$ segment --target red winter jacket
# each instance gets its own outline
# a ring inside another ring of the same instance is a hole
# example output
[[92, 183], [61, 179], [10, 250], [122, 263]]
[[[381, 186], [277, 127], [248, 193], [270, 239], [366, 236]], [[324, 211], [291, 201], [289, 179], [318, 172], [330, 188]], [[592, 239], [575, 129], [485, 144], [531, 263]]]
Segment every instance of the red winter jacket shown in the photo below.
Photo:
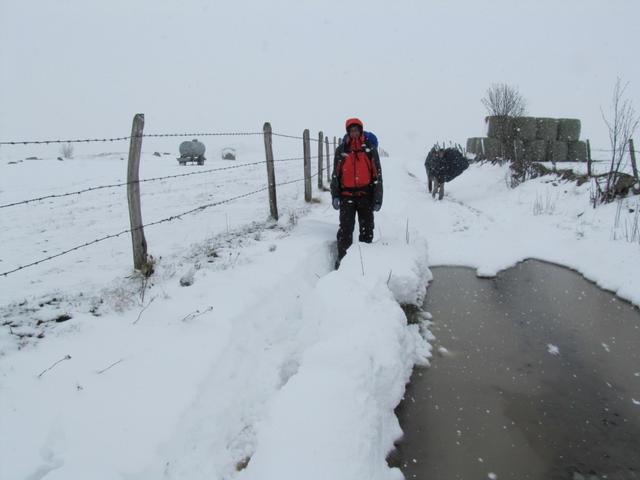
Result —
[[331, 187], [332, 197], [373, 195], [373, 202], [382, 204], [382, 175], [379, 156], [376, 148], [372, 146], [362, 135], [360, 138], [340, 145], [336, 150]]

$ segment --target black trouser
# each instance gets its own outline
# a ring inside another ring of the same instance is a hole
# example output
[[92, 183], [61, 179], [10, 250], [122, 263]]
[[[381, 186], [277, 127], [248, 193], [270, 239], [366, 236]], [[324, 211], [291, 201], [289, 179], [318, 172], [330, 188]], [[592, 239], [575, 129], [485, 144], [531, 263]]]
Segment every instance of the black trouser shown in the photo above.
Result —
[[358, 214], [359, 232], [359, 242], [371, 243], [373, 238], [374, 229], [373, 196], [370, 194], [360, 196], [342, 196], [340, 206], [340, 214], [339, 218], [340, 224], [337, 234], [338, 260], [342, 259], [353, 240], [353, 232], [355, 225], [355, 215]]

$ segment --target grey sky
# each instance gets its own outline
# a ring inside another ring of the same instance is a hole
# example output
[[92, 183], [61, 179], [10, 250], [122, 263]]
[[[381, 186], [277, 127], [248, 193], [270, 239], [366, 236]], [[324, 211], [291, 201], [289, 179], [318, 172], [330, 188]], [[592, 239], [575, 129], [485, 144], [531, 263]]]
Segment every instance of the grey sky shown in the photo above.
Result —
[[529, 102], [529, 113], [538, 116], [577, 117], [583, 121], [583, 136], [604, 147], [607, 140], [599, 106], [607, 107], [616, 75], [630, 82], [629, 93], [640, 111], [640, 60], [635, 49], [640, 8], [638, 0], [573, 0], [509, 1], [505, 0], [353, 1], [293, 1], [115, 0], [100, 2], [81, 0], [0, 0], [0, 136], [2, 140], [127, 135], [134, 112], [145, 112], [148, 132], [260, 130], [264, 121], [270, 121], [278, 131], [301, 134], [303, 127], [341, 135], [345, 117], [360, 116], [390, 152], [419, 155], [435, 140], [464, 141], [467, 137], [484, 135], [484, 109], [479, 100], [492, 82], [506, 82], [517, 86]]

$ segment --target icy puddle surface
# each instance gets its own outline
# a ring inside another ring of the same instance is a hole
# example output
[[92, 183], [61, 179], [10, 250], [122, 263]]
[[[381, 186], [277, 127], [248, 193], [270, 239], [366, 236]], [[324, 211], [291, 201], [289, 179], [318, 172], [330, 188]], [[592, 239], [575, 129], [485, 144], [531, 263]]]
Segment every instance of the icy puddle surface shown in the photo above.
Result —
[[472, 269], [441, 267], [433, 269], [434, 280], [429, 287], [425, 309], [432, 313], [435, 352], [431, 367], [415, 369], [404, 400], [397, 411], [405, 436], [389, 459], [390, 464], [399, 466], [407, 479], [633, 479], [640, 478], [640, 317], [638, 309], [595, 286], [570, 270], [535, 261], [526, 261], [492, 279], [478, 279]]

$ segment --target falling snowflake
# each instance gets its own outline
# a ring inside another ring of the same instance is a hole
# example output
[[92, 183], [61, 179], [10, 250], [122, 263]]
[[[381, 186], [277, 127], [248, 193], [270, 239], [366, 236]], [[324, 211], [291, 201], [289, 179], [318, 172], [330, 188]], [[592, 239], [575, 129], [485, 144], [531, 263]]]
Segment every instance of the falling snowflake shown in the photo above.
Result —
[[556, 345], [550, 344], [548, 344], [547, 347], [548, 353], [552, 354], [553, 355], [559, 355], [559, 349]]

